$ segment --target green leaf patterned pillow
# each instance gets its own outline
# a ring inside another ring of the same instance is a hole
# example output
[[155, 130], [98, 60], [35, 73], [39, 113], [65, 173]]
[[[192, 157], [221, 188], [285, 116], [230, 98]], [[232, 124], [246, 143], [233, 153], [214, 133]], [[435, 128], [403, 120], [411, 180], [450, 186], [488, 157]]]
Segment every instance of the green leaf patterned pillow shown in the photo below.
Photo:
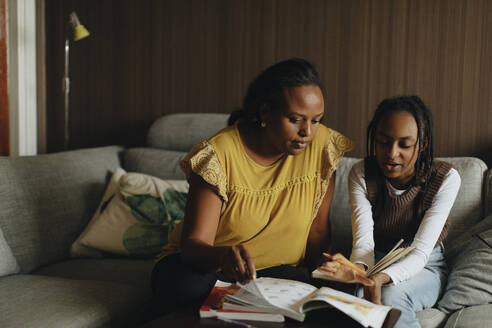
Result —
[[188, 189], [188, 183], [184, 180], [164, 180], [148, 175], [137, 173], [126, 173], [119, 178], [117, 191], [106, 196], [96, 214], [80, 238], [80, 243], [84, 246], [108, 253], [144, 258], [153, 257], [160, 253], [163, 246], [167, 244], [171, 231], [183, 217]]

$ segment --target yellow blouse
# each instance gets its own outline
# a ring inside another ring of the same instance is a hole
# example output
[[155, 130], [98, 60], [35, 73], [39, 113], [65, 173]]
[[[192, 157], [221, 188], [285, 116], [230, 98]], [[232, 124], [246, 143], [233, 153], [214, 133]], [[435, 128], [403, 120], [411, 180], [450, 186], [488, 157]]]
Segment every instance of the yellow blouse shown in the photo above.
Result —
[[[345, 152], [353, 148], [353, 142], [339, 133], [324, 126], [320, 125], [312, 142], [299, 154], [285, 156], [270, 166], [262, 166], [251, 159], [247, 154], [241, 140], [236, 124], [222, 130], [207, 141], [196, 144], [180, 164], [189, 179], [191, 172], [199, 175], [214, 188], [223, 201], [222, 211], [215, 239], [215, 246], [229, 246], [243, 244], [247, 246], [254, 260], [257, 270], [284, 264], [297, 265], [304, 257], [309, 230], [325, 194], [332, 174], [336, 170], [336, 165]], [[180, 251], [181, 226], [178, 225], [173, 232], [169, 242], [164, 248], [160, 258]]]

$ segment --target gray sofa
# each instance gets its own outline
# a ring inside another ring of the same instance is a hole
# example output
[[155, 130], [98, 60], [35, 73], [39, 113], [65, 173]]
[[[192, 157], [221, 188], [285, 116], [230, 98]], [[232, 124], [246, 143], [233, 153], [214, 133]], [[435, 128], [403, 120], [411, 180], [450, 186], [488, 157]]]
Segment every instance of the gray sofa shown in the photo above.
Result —
[[[158, 119], [148, 131], [148, 147], [126, 149], [116, 146], [104, 147], [25, 157], [0, 157], [0, 327], [135, 327], [149, 319], [147, 312], [150, 299], [149, 282], [153, 261], [119, 257], [91, 258], [71, 258], [69, 252], [71, 245], [87, 224], [98, 206], [111, 173], [120, 166], [128, 171], [145, 173], [164, 179], [185, 179], [178, 167], [178, 162], [194, 143], [207, 138], [226, 125], [227, 114], [173, 114]], [[462, 186], [451, 215], [452, 229], [446, 243], [451, 265], [474, 237], [475, 233], [492, 227], [485, 218], [492, 210], [492, 174], [481, 160], [473, 158], [447, 158], [457, 167], [462, 179]], [[350, 253], [350, 211], [347, 199], [347, 178], [350, 168], [358, 159], [345, 157], [338, 166], [335, 196], [330, 214], [333, 227], [334, 248], [346, 254]], [[417, 313], [424, 327], [467, 327], [470, 320], [481, 323], [492, 322], [492, 304], [469, 307], [447, 314], [435, 308]]]

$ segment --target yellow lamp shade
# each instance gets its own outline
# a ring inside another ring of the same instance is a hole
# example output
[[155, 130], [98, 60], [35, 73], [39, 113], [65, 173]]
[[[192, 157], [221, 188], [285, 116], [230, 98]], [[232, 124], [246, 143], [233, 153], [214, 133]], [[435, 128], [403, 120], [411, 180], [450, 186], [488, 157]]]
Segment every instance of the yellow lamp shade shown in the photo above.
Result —
[[74, 27], [74, 41], [77, 41], [86, 37], [90, 35], [90, 34], [86, 28], [82, 25], [78, 25]]

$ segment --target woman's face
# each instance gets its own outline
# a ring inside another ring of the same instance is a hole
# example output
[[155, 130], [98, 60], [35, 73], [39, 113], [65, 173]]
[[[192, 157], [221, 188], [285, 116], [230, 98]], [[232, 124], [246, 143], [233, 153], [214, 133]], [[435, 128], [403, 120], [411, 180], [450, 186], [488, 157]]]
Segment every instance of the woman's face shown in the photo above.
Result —
[[311, 142], [315, 135], [321, 119], [324, 113], [324, 102], [321, 90], [318, 86], [309, 85], [286, 89], [284, 93], [286, 101], [286, 109], [279, 111], [267, 111], [264, 116], [263, 120], [267, 125], [265, 129], [266, 138], [274, 148], [274, 152], [279, 153], [284, 153], [290, 155], [296, 155], [301, 153], [305, 148]]
[[381, 119], [375, 131], [375, 153], [377, 162], [383, 174], [396, 186], [405, 186], [411, 181], [415, 173], [415, 166], [420, 148], [418, 141], [418, 128], [413, 115], [406, 111], [401, 111], [391, 112]]

